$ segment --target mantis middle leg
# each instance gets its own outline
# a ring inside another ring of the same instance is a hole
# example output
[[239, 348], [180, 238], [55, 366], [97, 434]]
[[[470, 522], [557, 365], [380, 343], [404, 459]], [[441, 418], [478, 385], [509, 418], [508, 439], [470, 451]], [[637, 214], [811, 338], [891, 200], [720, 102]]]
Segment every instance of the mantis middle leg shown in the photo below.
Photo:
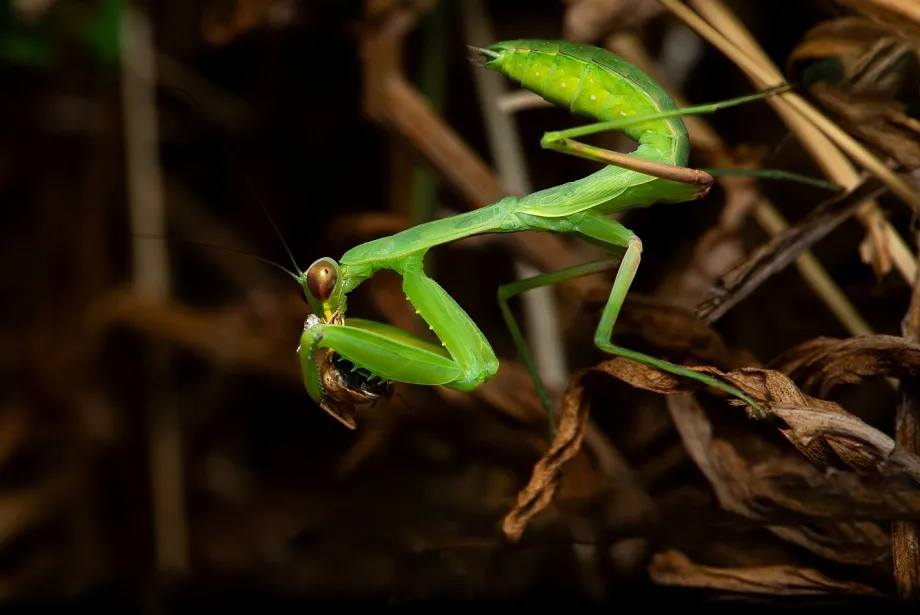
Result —
[[[614, 326], [629, 289], [632, 284], [641, 260], [642, 244], [638, 236], [621, 224], [596, 212], [580, 213], [575, 232], [614, 251], [625, 250], [608, 299], [595, 332], [594, 342], [599, 349], [613, 355], [627, 358], [677, 376], [688, 378], [723, 391], [747, 403], [761, 419], [766, 415], [760, 404], [738, 389], [712, 376], [704, 374], [613, 344], [611, 340]], [[565, 270], [540, 275], [503, 286], [499, 290], [498, 296], [501, 309], [522, 358], [546, 407], [552, 437], [554, 433], [554, 416], [544, 384], [536, 371], [527, 345], [520, 333], [520, 329], [507, 304], [508, 299], [524, 291], [610, 268], [612, 264], [608, 260], [576, 266]]]

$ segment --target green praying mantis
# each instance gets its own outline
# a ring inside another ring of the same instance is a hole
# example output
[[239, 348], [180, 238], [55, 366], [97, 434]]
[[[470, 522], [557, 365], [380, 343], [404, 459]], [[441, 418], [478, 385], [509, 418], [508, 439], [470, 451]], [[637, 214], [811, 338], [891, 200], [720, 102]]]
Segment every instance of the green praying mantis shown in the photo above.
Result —
[[[544, 135], [541, 147], [606, 165], [587, 177], [520, 197], [506, 197], [484, 208], [430, 222], [350, 248], [338, 261], [322, 257], [296, 276], [314, 312], [307, 318], [297, 350], [306, 389], [313, 400], [351, 429], [355, 420], [342, 409], [352, 403], [372, 402], [388, 395], [394, 382], [472, 391], [495, 375], [500, 364], [487, 338], [459, 304], [424, 270], [424, 258], [431, 248], [478, 234], [528, 231], [573, 234], [622, 257], [593, 339], [598, 349], [720, 390], [748, 405], [754, 418], [768, 415], [761, 402], [719, 379], [612, 344], [612, 330], [640, 263], [642, 243], [638, 236], [608, 215], [658, 203], [684, 203], [705, 197], [714, 181], [712, 173], [687, 167], [691, 143], [681, 115], [704, 113], [758, 99], [789, 89], [787, 85], [728, 101], [678, 109], [672, 98], [643, 71], [602, 48], [562, 41], [518, 40], [496, 43], [486, 48], [470, 48], [482, 66], [495, 70], [552, 103], [598, 122]], [[403, 294], [441, 342], [433, 343], [388, 324], [346, 316], [348, 294], [383, 268], [401, 275]], [[546, 410], [550, 438], [556, 433], [553, 406], [508, 303], [511, 298], [528, 290], [613, 268], [617, 260], [586, 263], [501, 286], [497, 298], [507, 326]], [[574, 139], [610, 129], [621, 131], [639, 144], [629, 155], [588, 145]], [[779, 171], [768, 171], [762, 176], [798, 178]], [[316, 357], [325, 348], [325, 359]]]

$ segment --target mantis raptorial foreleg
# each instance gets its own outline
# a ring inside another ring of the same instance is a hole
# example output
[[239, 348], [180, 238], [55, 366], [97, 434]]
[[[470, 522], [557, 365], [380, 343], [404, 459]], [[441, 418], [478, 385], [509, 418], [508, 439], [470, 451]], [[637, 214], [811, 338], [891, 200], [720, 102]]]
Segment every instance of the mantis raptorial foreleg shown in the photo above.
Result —
[[439, 346], [390, 325], [350, 318], [345, 324], [330, 324], [316, 317], [305, 324], [298, 350], [306, 388], [310, 394], [322, 398], [323, 393], [319, 371], [314, 355], [321, 348], [332, 349], [356, 366], [385, 381], [395, 381], [427, 386], [443, 385], [458, 390], [469, 390], [479, 385], [484, 375], [493, 375], [498, 366], [498, 360], [483, 334], [469, 316], [443, 288], [422, 271], [422, 253], [408, 260], [396, 271], [403, 277], [403, 290], [407, 299], [441, 341]]

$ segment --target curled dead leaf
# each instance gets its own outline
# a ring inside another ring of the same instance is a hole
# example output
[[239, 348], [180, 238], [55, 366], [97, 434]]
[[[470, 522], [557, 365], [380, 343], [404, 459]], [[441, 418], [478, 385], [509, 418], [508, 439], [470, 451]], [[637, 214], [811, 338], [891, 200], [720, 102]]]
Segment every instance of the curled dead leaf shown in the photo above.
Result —
[[[788, 377], [776, 371], [750, 368], [723, 373], [710, 367], [692, 368], [726, 380], [756, 398], [769, 400], [777, 428], [811, 463], [805, 463], [802, 457], [772, 458], [752, 467], [727, 440], [713, 439], [712, 427], [702, 410], [688, 396], [676, 396], [669, 400], [675, 423], [690, 454], [710, 481], [723, 507], [764, 523], [778, 537], [808, 549], [825, 558], [841, 562], [867, 564], [875, 561], [889, 547], [888, 535], [869, 519], [915, 518], [920, 512], [920, 459], [898, 446], [892, 439], [830, 402], [814, 399], [802, 393]], [[701, 384], [678, 378], [618, 357], [592, 368], [640, 388], [670, 395], [700, 390]], [[839, 466], [853, 472], [831, 470]]]
[[[914, 98], [920, 78], [920, 24], [914, 23], [912, 32], [909, 23], [893, 6], [882, 7], [881, 3], [855, 2], [856, 7], [873, 17], [878, 17], [876, 10], [881, 9], [887, 18], [874, 20], [863, 17], [845, 17], [824, 22], [809, 31], [788, 59], [788, 69], [848, 132], [862, 139], [909, 169], [917, 168], [920, 163], [920, 149], [916, 144], [920, 123], [905, 112], [909, 100]], [[915, 11], [904, 4], [904, 14]]]
[[562, 400], [562, 409], [556, 435], [548, 450], [534, 467], [530, 481], [518, 494], [517, 501], [513, 509], [507, 513], [502, 522], [502, 530], [507, 540], [513, 543], [518, 541], [532, 518], [541, 512], [550, 504], [558, 486], [562, 470], [566, 463], [578, 453], [581, 447], [588, 418], [588, 406], [582, 402], [583, 388], [579, 377], [576, 373]]
[[820, 405], [773, 405], [772, 413], [783, 420], [789, 427], [781, 430], [805, 455], [815, 444], [823, 442], [830, 446], [845, 464], [854, 471], [876, 475], [880, 477], [908, 477], [920, 484], [920, 457], [905, 450], [890, 437], [866, 424], [854, 415], [847, 413], [834, 404], [826, 402]]
[[650, 566], [651, 577], [657, 583], [664, 585], [705, 588], [732, 592], [792, 596], [827, 594], [840, 595], [882, 596], [880, 592], [873, 587], [855, 582], [835, 580], [814, 569], [783, 565], [749, 567], [743, 568], [724, 568], [702, 565], [693, 562], [680, 551], [671, 550], [655, 555]]
[[[904, 55], [905, 50], [909, 52], [910, 40], [899, 35], [889, 27], [858, 16], [848, 16], [822, 22], [808, 31], [787, 59], [787, 72], [798, 80], [808, 72], [806, 81], [823, 78], [836, 82], [842, 77], [853, 91], [873, 95], [877, 98], [895, 97], [899, 91], [903, 91], [906, 74], [904, 60], [909, 60]], [[889, 70], [877, 71], [881, 62], [889, 65]], [[908, 49], [899, 49], [906, 44]]]
[[810, 93], [818, 99], [825, 108], [833, 113], [840, 124], [852, 134], [862, 139], [887, 155], [907, 169], [917, 169], [920, 165], [920, 145], [917, 140], [920, 135], [920, 122], [905, 113], [906, 104], [895, 100], [876, 100], [863, 95], [847, 92], [822, 82], [814, 85], [809, 89]]
[[[821, 469], [835, 467], [837, 459], [854, 471], [875, 473], [881, 476], [906, 475], [920, 482], [920, 459], [896, 444], [893, 439], [865, 423], [836, 404], [809, 396], [801, 392], [791, 378], [775, 370], [755, 368], [747, 368], [725, 373], [709, 366], [689, 368], [694, 371], [711, 375], [729, 383], [756, 399], [768, 401], [770, 418], [780, 419], [779, 430], [799, 451]], [[665, 394], [692, 392], [704, 388], [700, 383], [671, 375], [627, 359], [615, 358], [604, 362], [594, 368], [626, 382], [635, 387]], [[915, 351], [920, 352], [920, 346], [916, 346]], [[891, 338], [904, 343], [900, 338]]]
[[667, 399], [672, 419], [689, 454], [712, 487], [720, 505], [724, 509], [765, 525], [770, 532], [784, 541], [795, 544], [831, 561], [866, 565], [876, 561], [889, 547], [888, 534], [871, 520], [916, 516], [920, 508], [920, 486], [911, 479], [868, 480], [852, 472], [823, 471], [801, 456], [776, 445], [758, 461], [751, 461], [741, 454], [740, 449], [749, 455], [754, 447], [738, 433], [730, 438], [717, 436], [714, 425], [700, 405], [690, 395], [674, 395]]
[[801, 388], [812, 392], [819, 397], [826, 397], [834, 387], [844, 384], [859, 384], [871, 378], [885, 377], [894, 378], [912, 378], [920, 374], [920, 344], [890, 335], [865, 335], [845, 339], [829, 338], [816, 338], [792, 348], [775, 358], [770, 364], [770, 368], [784, 372], [800, 384]]
[[858, 11], [876, 23], [886, 26], [906, 37], [920, 37], [920, 5], [914, 0], [838, 0], [840, 4], [847, 6]]
[[[894, 521], [891, 526], [891, 551], [893, 572], [898, 594], [906, 600], [916, 601], [920, 600], [920, 521]], [[899, 397], [894, 420], [894, 439], [910, 453], [920, 453], [920, 387], [917, 380], [907, 379], [900, 382]], [[920, 283], [915, 282], [910, 303], [906, 314], [902, 321], [902, 336], [912, 342], [920, 342]]]

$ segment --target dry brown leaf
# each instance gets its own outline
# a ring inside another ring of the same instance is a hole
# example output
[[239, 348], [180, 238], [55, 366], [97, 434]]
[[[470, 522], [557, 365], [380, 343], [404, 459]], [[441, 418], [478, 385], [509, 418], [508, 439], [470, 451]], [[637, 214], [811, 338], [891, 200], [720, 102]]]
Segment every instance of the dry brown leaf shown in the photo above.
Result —
[[[766, 523], [800, 522], [811, 517], [825, 520], [906, 517], [920, 513], [920, 459], [898, 447], [892, 440], [834, 404], [803, 395], [785, 375], [767, 370], [751, 368], [725, 373], [710, 367], [691, 368], [726, 380], [756, 398], [769, 400], [776, 407], [770, 412], [782, 422], [778, 430], [812, 462], [824, 469], [836, 464], [873, 474], [867, 482], [854, 473], [825, 474], [805, 463], [778, 471], [773, 463], [751, 468], [727, 442], [715, 442], [681, 433], [695, 461], [722, 459], [720, 468], [703, 469], [715, 487], [722, 506]], [[587, 420], [589, 403], [584, 398], [583, 377], [590, 372], [602, 372], [642, 389], [668, 394], [699, 390], [703, 386], [689, 379], [679, 378], [625, 359], [614, 358], [574, 376], [564, 399], [565, 419], [549, 453], [538, 464], [527, 487], [519, 495], [517, 507], [505, 518], [504, 531], [511, 541], [517, 540], [530, 520], [549, 505], [564, 465], [577, 451], [581, 435], [580, 426]], [[776, 533], [825, 557], [842, 561], [864, 563], [875, 560], [887, 546], [887, 536], [871, 524], [855, 522], [826, 530], [779, 528]], [[675, 416], [679, 428], [686, 424]], [[840, 546], [844, 534], [850, 541]]]
[[820, 397], [826, 397], [834, 387], [844, 384], [857, 384], [871, 378], [883, 377], [896, 378], [912, 378], [920, 374], [920, 345], [895, 336], [885, 335], [865, 335], [845, 339], [829, 338], [817, 338], [799, 345], [785, 352], [771, 361], [769, 367], [787, 374], [797, 382], [802, 389], [810, 391]]
[[840, 4], [851, 7], [877, 23], [888, 27], [906, 37], [920, 37], [920, 5], [914, 0], [837, 0]]
[[[835, 60], [835, 66], [840, 68], [846, 81], [857, 91], [864, 93], [875, 92], [878, 97], [890, 97], [896, 92], [903, 89], [904, 67], [903, 57], [897, 57], [910, 49], [910, 41], [894, 32], [888, 27], [860, 17], [843, 17], [822, 22], [808, 31], [787, 59], [787, 70], [789, 74], [798, 77], [807, 65], [817, 61]], [[891, 70], [878, 71], [885, 62]], [[906, 49], [898, 50], [906, 45]]]
[[811, 94], [850, 132], [910, 169], [920, 166], [920, 148], [916, 144], [920, 123], [906, 114], [904, 101], [916, 91], [920, 70], [920, 38], [910, 39], [893, 30], [890, 23], [880, 25], [862, 17], [845, 17], [824, 22], [809, 31], [791, 55], [787, 63], [790, 74], [802, 74]]
[[563, 398], [557, 433], [547, 452], [535, 465], [530, 481], [518, 494], [516, 505], [502, 520], [502, 530], [507, 540], [513, 543], [518, 541], [532, 518], [541, 512], [549, 505], [558, 486], [563, 467], [567, 461], [574, 457], [580, 450], [588, 417], [587, 405], [582, 402], [583, 388], [578, 374], [576, 374]]
[[904, 110], [907, 106], [896, 101], [878, 101], [867, 97], [841, 91], [824, 83], [817, 83], [808, 90], [819, 99], [822, 105], [836, 115], [837, 121], [851, 133], [867, 142], [909, 170], [920, 168], [920, 122], [906, 115]]
[[877, 596], [883, 595], [873, 587], [854, 582], [835, 580], [813, 569], [790, 566], [764, 566], [744, 568], [721, 568], [696, 564], [679, 551], [672, 550], [655, 555], [649, 569], [654, 582], [664, 585], [703, 588], [734, 592], [788, 596], [814, 595], [819, 594]]
[[[856, 15], [825, 21], [808, 32], [787, 60], [788, 72], [794, 80], [802, 82], [830, 116], [849, 133], [866, 143], [880, 155], [888, 157], [909, 169], [916, 169], [920, 161], [920, 148], [916, 144], [920, 123], [905, 113], [906, 103], [915, 96], [920, 78], [920, 31], [902, 16], [892, 20], [890, 13], [887, 19], [871, 19]], [[863, 262], [871, 264], [878, 276], [888, 273], [891, 263], [883, 238], [884, 218], [877, 212], [863, 220], [869, 230], [858, 248]], [[869, 2], [852, 3], [866, 9], [869, 16], [880, 4]]]
[[[674, 422], [689, 454], [711, 485], [722, 508], [763, 524], [777, 537], [807, 549], [826, 559], [852, 564], [868, 564], [877, 560], [888, 547], [888, 537], [877, 524], [866, 521], [832, 521], [854, 519], [886, 519], [894, 515], [910, 516], [920, 509], [920, 489], [914, 484], [883, 483], [864, 480], [855, 474], [846, 472], [823, 472], [800, 456], [778, 449], [767, 455], [762, 455], [763, 461], [751, 462], [741, 455], [734, 442], [714, 435], [712, 424], [699, 404], [689, 395], [668, 397], [668, 405]], [[755, 447], [748, 445], [743, 448], [748, 452]]]
[[781, 271], [855, 213], [861, 203], [877, 197], [888, 190], [876, 180], [870, 179], [860, 184], [857, 188], [843, 195], [827, 200], [813, 210], [803, 219], [780, 234], [776, 235], [723, 275], [709, 290], [696, 307], [696, 317], [704, 323], [711, 324], [752, 293], [770, 277]]
[[[590, 369], [607, 374], [638, 388], [666, 395], [697, 391], [708, 387], [704, 384], [689, 378], [683, 378], [625, 358], [617, 357], [605, 361]], [[761, 400], [769, 399], [769, 392], [764, 381], [766, 369], [747, 368], [731, 372], [723, 372], [713, 367], [706, 366], [696, 367], [684, 366], [688, 369], [704, 374], [710, 375], [740, 389], [749, 395]], [[739, 405], [743, 402], [732, 400], [730, 404]]]
[[[920, 458], [905, 451], [889, 437], [868, 425], [836, 404], [804, 395], [788, 376], [774, 370], [754, 368], [746, 368], [726, 373], [711, 367], [688, 367], [694, 371], [711, 375], [733, 385], [755, 399], [768, 401], [770, 415], [783, 421], [786, 426], [779, 426], [780, 432], [810, 460], [823, 469], [834, 466], [834, 454], [848, 467], [854, 471], [875, 473], [879, 476], [906, 475], [920, 482]], [[606, 361], [594, 368], [626, 382], [632, 386], [665, 394], [672, 394], [695, 391], [705, 386], [697, 382], [678, 377], [627, 359], [616, 358]], [[860, 360], [849, 360], [844, 364], [858, 370], [861, 366]], [[850, 378], [846, 370], [835, 373], [841, 378]], [[874, 356], [881, 364], [884, 354], [880, 353]], [[911, 345], [914, 352], [920, 352], [920, 346]], [[903, 339], [891, 337], [896, 341], [906, 344]], [[852, 376], [852, 381], [859, 381], [860, 376]], [[732, 399], [732, 405], [741, 403]], [[852, 353], [844, 356], [852, 358]]]
[[[727, 380], [755, 398], [771, 400], [771, 414], [780, 421], [779, 430], [812, 464], [797, 456], [769, 458], [753, 466], [727, 441], [712, 437], [712, 427], [701, 408], [687, 395], [669, 398], [672, 416], [690, 455], [710, 481], [723, 508], [762, 522], [776, 535], [834, 561], [867, 564], [877, 560], [889, 546], [887, 533], [870, 521], [917, 517], [920, 512], [920, 459], [898, 446], [892, 439], [844, 411], [839, 405], [805, 396], [787, 376], [771, 370], [748, 368], [724, 374], [710, 367], [692, 368]], [[666, 394], [696, 391], [703, 387], [697, 382], [669, 375], [625, 359], [614, 358], [588, 370], [608, 374], [637, 387]], [[851, 472], [832, 470], [836, 466], [855, 470]], [[767, 421], [752, 425], [768, 427]]]
[[[892, 562], [895, 581], [899, 595], [906, 600], [920, 601], [920, 521], [896, 521], [891, 524]], [[906, 379], [899, 383], [899, 399], [895, 416], [895, 440], [908, 451], [916, 454], [920, 452], [920, 386], [916, 380]], [[920, 342], [920, 285], [919, 280], [915, 282], [908, 310], [902, 322], [902, 335], [906, 340], [916, 343]]]
[[[808, 398], [800, 393], [804, 402], [772, 406], [772, 413], [783, 420], [790, 427], [781, 429], [788, 439], [815, 463], [822, 463], [823, 459], [811, 454], [813, 449], [818, 448], [824, 453], [824, 444], [828, 445], [850, 469], [876, 477], [893, 478], [910, 478], [920, 486], [920, 457], [905, 450], [890, 437], [866, 424], [857, 417], [844, 411], [836, 404]], [[831, 464], [823, 463], [825, 470]]]

